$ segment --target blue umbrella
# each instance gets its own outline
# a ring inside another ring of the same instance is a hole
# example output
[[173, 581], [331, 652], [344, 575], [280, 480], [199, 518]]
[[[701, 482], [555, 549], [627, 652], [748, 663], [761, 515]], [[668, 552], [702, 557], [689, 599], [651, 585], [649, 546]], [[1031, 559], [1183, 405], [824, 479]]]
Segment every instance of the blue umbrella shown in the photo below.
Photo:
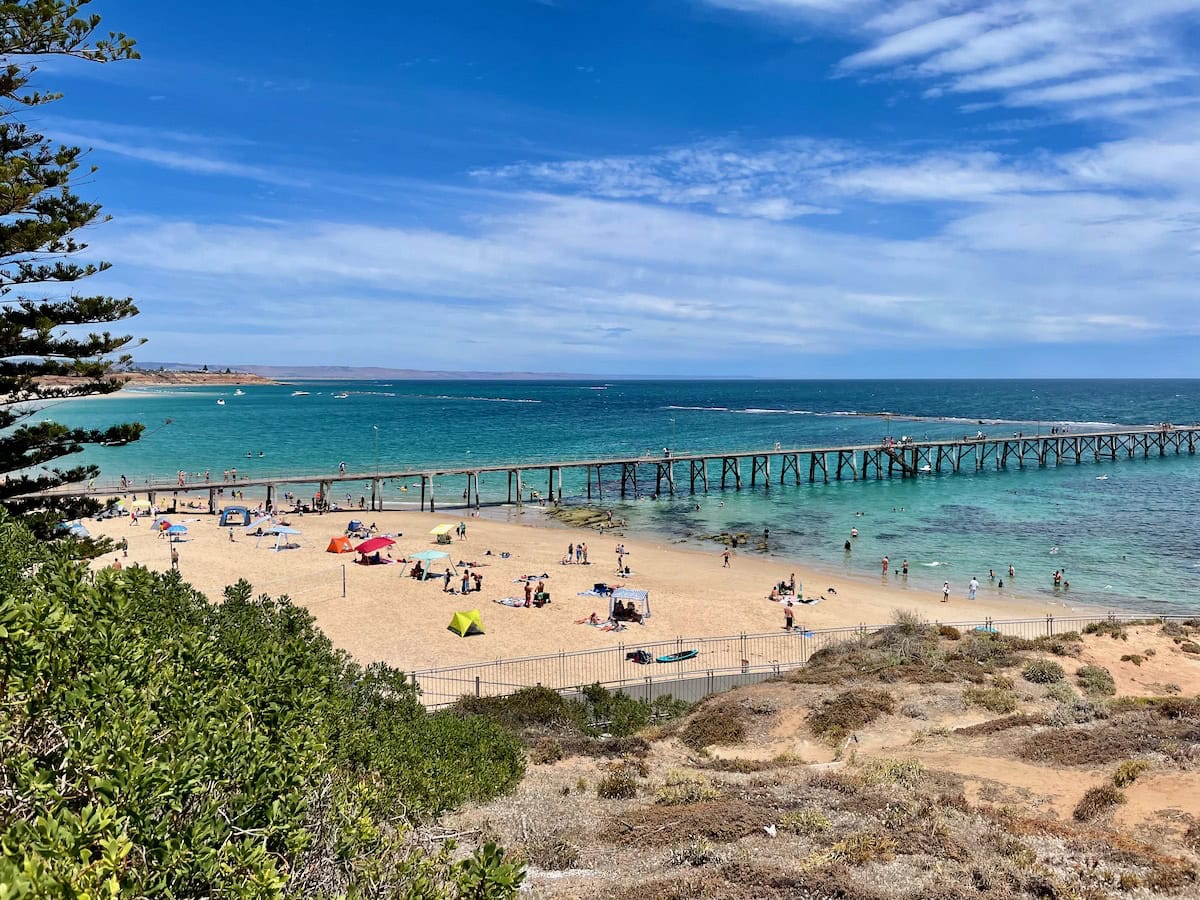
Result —
[[168, 528], [166, 533], [170, 535], [176, 535], [185, 534], [189, 531], [187, 527], [183, 525], [173, 525]]

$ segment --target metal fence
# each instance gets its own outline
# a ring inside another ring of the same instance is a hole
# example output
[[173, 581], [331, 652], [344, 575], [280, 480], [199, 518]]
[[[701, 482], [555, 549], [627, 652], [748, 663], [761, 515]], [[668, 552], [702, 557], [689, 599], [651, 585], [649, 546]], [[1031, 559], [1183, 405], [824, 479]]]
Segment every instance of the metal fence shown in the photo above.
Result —
[[[527, 687], [542, 686], [568, 694], [595, 683], [648, 701], [667, 694], [692, 701], [707, 694], [741, 684], [759, 681], [803, 665], [819, 650], [888, 626], [861, 625], [846, 627], [656, 641], [621, 643], [617, 647], [506, 659], [410, 672], [411, 681], [420, 688], [423, 703], [431, 710], [450, 705], [463, 695], [486, 696], [510, 694]], [[1107, 615], [998, 620], [989, 618], [966, 622], [930, 623], [950, 625], [960, 630], [993, 629], [998, 633], [1030, 639], [1080, 630], [1091, 623], [1186, 620], [1189, 616]], [[694, 657], [683, 661], [642, 665], [625, 657], [634, 650], [645, 650], [654, 658], [693, 649], [698, 651]]]

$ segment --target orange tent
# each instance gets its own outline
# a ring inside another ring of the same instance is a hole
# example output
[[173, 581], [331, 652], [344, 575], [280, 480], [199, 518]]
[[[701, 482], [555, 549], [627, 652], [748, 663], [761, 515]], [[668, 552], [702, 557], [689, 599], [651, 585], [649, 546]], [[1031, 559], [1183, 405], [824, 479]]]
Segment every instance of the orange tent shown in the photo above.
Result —
[[327, 548], [327, 552], [334, 553], [348, 553], [354, 550], [351, 540], [348, 537], [342, 536], [332, 538]]

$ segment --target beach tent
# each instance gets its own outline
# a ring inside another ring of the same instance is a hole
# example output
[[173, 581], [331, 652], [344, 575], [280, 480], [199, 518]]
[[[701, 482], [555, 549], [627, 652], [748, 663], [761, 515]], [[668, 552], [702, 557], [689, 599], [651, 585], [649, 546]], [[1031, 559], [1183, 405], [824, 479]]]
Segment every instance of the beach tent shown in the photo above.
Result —
[[142, 500], [136, 499], [130, 502], [131, 509], [148, 509], [152, 506], [149, 500]]
[[366, 526], [359, 520], [351, 520], [347, 527], [347, 533], [351, 533], [366, 530]]
[[480, 613], [477, 609], [466, 612], [456, 612], [447, 628], [462, 637], [484, 634]]
[[230, 526], [246, 526], [250, 524], [251, 518], [250, 512], [247, 508], [240, 506], [230, 506], [222, 510], [219, 523], [221, 527]]
[[152, 524], [153, 530], [163, 531], [167, 530], [172, 524], [166, 516], [160, 516], [155, 518]]
[[456, 527], [451, 524], [439, 524], [429, 532], [436, 537], [437, 543], [442, 544], [451, 542], [450, 534]]
[[344, 536], [340, 536], [332, 538], [327, 548], [327, 552], [334, 553], [347, 553], [354, 551], [353, 545], [349, 538]]
[[650, 618], [651, 612], [648, 591], [621, 587], [614, 590], [609, 599], [609, 615], [611, 619], [616, 601], [621, 601], [627, 604], [630, 602], [634, 603], [637, 610], [644, 618]]

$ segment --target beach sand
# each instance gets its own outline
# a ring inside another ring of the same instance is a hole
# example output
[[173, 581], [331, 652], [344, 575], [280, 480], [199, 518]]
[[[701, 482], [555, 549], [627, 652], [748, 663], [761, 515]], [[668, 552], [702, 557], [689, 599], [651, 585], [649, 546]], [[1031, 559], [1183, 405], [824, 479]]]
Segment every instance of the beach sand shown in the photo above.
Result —
[[[941, 593], [908, 588], [904, 578], [856, 579], [745, 549], [733, 553], [729, 569], [722, 566], [721, 547], [686, 549], [656, 540], [567, 528], [550, 523], [535, 509], [524, 513], [522, 523], [414, 512], [346, 512], [287, 516], [291, 526], [301, 531], [298, 548], [276, 552], [274, 537], [255, 538], [236, 527], [233, 544], [214, 516], [183, 510], [169, 519], [190, 528], [185, 540], [176, 544], [183, 578], [217, 601], [226, 586], [244, 577], [259, 594], [286, 595], [310, 610], [331, 640], [363, 663], [380, 660], [405, 670], [691, 637], [781, 632], [784, 622], [782, 604], [767, 599], [772, 586], [794, 573], [806, 598], [824, 596], [819, 605], [795, 605], [795, 623], [807, 628], [889, 624], [896, 609], [915, 610], [931, 621], [975, 621], [986, 617], [1021, 618], [1094, 612], [1047, 599], [1028, 597], [984, 584], [975, 602], [966, 600], [966, 584], [955, 584], [949, 603], [941, 603]], [[430, 530], [439, 523], [467, 523], [467, 539], [446, 547], [454, 561], [478, 562], [483, 589], [465, 597], [443, 593], [441, 579], [419, 582], [405, 576], [407, 564], [357, 566], [357, 554], [328, 554], [326, 547], [355, 517], [377, 525], [381, 534], [401, 534], [390, 554], [397, 559], [421, 550], [438, 549]], [[576, 595], [599, 582], [649, 590], [652, 617], [617, 634], [575, 623], [595, 611], [605, 619], [608, 600]], [[170, 568], [170, 544], [155, 534], [147, 517], [133, 528], [125, 518], [86, 523], [92, 533], [130, 541], [125, 565], [140, 564], [160, 571]], [[514, 582], [519, 576], [544, 573], [553, 603], [541, 609], [509, 608], [492, 601], [507, 597], [524, 598], [524, 584]], [[486, 634], [463, 639], [446, 629], [454, 611], [476, 609], [481, 611]], [[568, 546], [583, 541], [588, 545], [590, 565], [560, 565]], [[615, 548], [623, 542], [633, 577], [617, 578]], [[113, 564], [113, 553], [93, 561], [96, 568]], [[341, 597], [344, 566], [347, 597]]]

